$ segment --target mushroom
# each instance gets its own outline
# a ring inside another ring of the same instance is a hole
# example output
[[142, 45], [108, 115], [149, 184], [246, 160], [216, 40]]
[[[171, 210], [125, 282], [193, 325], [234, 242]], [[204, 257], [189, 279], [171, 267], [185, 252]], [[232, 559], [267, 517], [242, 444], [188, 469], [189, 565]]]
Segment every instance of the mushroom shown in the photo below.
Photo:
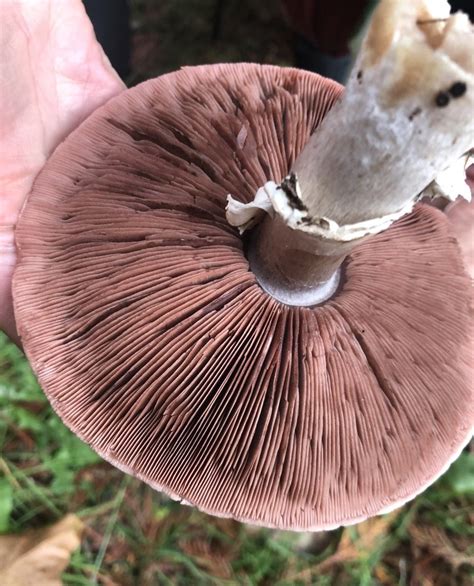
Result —
[[[353, 523], [402, 505], [436, 479], [457, 456], [470, 438], [473, 420], [470, 292], [460, 252], [445, 214], [431, 206], [415, 204], [425, 187], [472, 146], [472, 124], [466, 115], [474, 100], [473, 71], [463, 66], [465, 54], [456, 36], [472, 49], [472, 32], [462, 15], [454, 15], [425, 29], [418, 21], [432, 3], [445, 19], [445, 2], [382, 1], [343, 97], [341, 86], [317, 75], [293, 69], [246, 64], [191, 67], [151, 80], [121, 94], [95, 112], [58, 147], [38, 177], [17, 226], [18, 265], [14, 277], [15, 314], [25, 351], [49, 400], [65, 423], [109, 462], [160, 490], [206, 512], [256, 524], [289, 529], [320, 530]], [[461, 78], [468, 91], [444, 108], [438, 105], [435, 96]], [[412, 70], [427, 63], [420, 83]]]

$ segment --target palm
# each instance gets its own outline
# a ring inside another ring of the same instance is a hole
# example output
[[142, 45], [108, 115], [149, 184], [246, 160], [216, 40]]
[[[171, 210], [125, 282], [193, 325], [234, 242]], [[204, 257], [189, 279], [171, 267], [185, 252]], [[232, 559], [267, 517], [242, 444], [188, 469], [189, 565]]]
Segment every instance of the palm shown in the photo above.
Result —
[[14, 330], [10, 299], [11, 277], [15, 259], [13, 229], [26, 196], [30, 190], [35, 177], [57, 144], [97, 107], [122, 90], [124, 86], [112, 68], [95, 38], [92, 27], [79, 0], [3, 0], [0, 9], [2, 59], [0, 63], [0, 77], [2, 88], [0, 95], [0, 246], [0, 327], [12, 334]]

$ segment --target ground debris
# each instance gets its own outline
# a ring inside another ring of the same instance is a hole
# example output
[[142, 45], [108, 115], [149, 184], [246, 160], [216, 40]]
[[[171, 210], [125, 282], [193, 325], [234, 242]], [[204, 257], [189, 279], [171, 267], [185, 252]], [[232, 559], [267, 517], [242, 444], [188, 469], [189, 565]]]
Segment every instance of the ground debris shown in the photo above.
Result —
[[31, 530], [17, 535], [6, 535], [0, 536], [0, 583], [4, 586], [62, 586], [61, 574], [69, 564], [71, 554], [79, 547], [84, 524], [74, 515], [70, 514], [52, 526], [42, 529]]

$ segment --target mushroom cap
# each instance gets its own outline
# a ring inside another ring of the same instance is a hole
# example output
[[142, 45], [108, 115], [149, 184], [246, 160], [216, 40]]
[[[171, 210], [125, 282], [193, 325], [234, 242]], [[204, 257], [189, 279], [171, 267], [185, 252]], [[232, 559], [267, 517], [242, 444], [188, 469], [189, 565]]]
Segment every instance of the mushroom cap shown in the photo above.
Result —
[[340, 95], [342, 87], [313, 73], [276, 67], [240, 64], [188, 68], [144, 83], [116, 97], [93, 114], [57, 148], [36, 181], [17, 228], [19, 259], [14, 278], [15, 316], [28, 358], [51, 404], [66, 424], [105, 459], [154, 487], [209, 513], [285, 529], [318, 530], [349, 524], [394, 508], [417, 494], [441, 474], [469, 440], [473, 420], [471, 323], [469, 316], [469, 284], [456, 242], [441, 211], [422, 205], [387, 230], [357, 247], [346, 261], [344, 283], [337, 295], [320, 307], [288, 307], [271, 298], [258, 286], [245, 258], [243, 240], [224, 218], [228, 192], [247, 202], [267, 180], [282, 180], [310, 135]]

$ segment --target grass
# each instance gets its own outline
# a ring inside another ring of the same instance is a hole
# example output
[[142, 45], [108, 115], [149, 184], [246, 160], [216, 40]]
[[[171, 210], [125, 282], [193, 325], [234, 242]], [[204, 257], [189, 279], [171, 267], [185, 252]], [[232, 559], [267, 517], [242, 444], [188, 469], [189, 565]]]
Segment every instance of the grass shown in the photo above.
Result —
[[441, 479], [422, 495], [390, 517], [380, 517], [372, 524], [363, 524], [323, 534], [310, 546], [302, 540], [308, 536], [245, 526], [231, 520], [214, 518], [172, 501], [138, 481], [123, 474], [103, 461], [65, 427], [51, 409], [21, 352], [0, 333], [0, 532], [15, 533], [53, 522], [71, 511], [79, 516], [86, 525], [80, 550], [75, 553], [63, 577], [65, 585], [201, 585], [337, 585], [470, 584], [473, 577], [471, 562], [474, 554], [474, 455], [466, 450]]

